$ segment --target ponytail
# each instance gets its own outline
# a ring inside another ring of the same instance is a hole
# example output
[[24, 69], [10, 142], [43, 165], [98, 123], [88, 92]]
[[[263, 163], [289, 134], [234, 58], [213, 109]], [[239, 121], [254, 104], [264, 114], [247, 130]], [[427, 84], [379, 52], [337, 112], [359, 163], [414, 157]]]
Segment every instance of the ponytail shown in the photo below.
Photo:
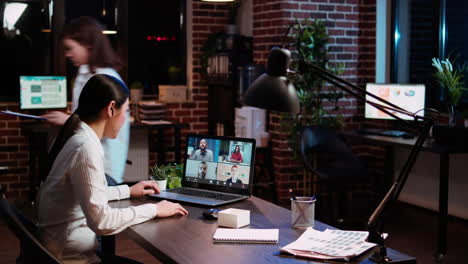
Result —
[[69, 138], [73, 136], [77, 130], [80, 122], [81, 121], [79, 115], [75, 112], [70, 116], [62, 127], [49, 152], [48, 168], [46, 177], [50, 173], [53, 164], [56, 158]]
[[128, 99], [129, 93], [128, 88], [118, 79], [108, 75], [102, 74], [96, 74], [89, 79], [85, 85], [80, 95], [78, 106], [76, 110], [67, 120], [60, 131], [49, 153], [48, 171], [48, 175], [56, 158], [68, 140], [70, 138], [75, 134], [81, 121], [88, 123], [98, 119], [100, 111], [106, 107], [111, 101], [115, 101], [115, 105], [118, 110]]

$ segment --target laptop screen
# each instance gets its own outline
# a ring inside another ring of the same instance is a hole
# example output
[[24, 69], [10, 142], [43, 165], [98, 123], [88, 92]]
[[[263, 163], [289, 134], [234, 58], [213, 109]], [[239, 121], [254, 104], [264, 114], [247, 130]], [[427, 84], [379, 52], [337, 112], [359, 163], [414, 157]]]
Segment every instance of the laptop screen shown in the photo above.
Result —
[[187, 155], [184, 170], [184, 185], [191, 187], [200, 187], [214, 190], [225, 191], [236, 193], [250, 193], [253, 180], [253, 176], [255, 153], [255, 139], [196, 135], [192, 134], [187, 137]]

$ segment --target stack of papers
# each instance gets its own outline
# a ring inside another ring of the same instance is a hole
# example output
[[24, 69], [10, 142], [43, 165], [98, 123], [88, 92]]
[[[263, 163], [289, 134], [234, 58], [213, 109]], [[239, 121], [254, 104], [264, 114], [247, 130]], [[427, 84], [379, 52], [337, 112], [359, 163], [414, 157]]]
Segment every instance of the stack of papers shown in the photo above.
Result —
[[311, 228], [308, 228], [296, 241], [287, 245], [280, 250], [282, 251], [297, 256], [316, 259], [327, 260], [343, 260], [348, 261], [353, 258], [376, 246], [376, 244], [367, 242], [365, 240], [368, 236], [368, 232], [362, 231], [347, 231], [326, 229], [325, 231], [318, 231]]
[[166, 114], [166, 104], [154, 101], [140, 101], [138, 104], [138, 116], [140, 121], [151, 121], [162, 120], [165, 118]]

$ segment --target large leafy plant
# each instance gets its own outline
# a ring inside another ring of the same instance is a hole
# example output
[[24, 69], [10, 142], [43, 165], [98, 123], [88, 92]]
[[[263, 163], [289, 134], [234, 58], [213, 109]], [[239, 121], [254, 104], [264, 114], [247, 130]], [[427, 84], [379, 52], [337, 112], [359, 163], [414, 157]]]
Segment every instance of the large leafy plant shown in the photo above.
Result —
[[296, 88], [300, 102], [301, 108], [300, 114], [292, 119], [285, 118], [285, 127], [289, 132], [291, 136], [292, 146], [296, 146], [295, 142], [298, 134], [304, 126], [311, 125], [320, 125], [340, 129], [343, 125], [343, 116], [339, 112], [338, 100], [343, 97], [343, 93], [330, 86], [325, 86], [325, 82], [321, 78], [311, 71], [307, 70], [307, 65], [312, 64], [336, 74], [342, 73], [343, 65], [337, 63], [333, 64], [329, 62], [328, 49], [328, 42], [329, 36], [324, 22], [319, 20], [305, 20], [290, 25], [291, 31], [290, 35], [293, 57], [291, 67], [294, 73], [290, 76]]

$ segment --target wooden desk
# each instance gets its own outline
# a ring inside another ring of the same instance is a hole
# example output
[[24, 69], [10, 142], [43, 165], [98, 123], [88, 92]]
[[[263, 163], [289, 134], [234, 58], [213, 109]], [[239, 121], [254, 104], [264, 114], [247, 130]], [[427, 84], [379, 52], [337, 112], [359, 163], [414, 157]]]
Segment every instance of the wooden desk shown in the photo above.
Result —
[[[212, 220], [206, 220], [202, 218], [202, 212], [207, 209], [183, 204], [190, 214], [186, 217], [176, 217], [156, 219], [137, 225], [128, 228], [124, 231], [135, 241], [163, 263], [257, 263], [320, 263], [308, 260], [279, 255], [279, 247], [284, 246], [294, 241], [302, 234], [303, 230], [294, 229], [290, 227], [290, 211], [278, 206], [255, 197], [251, 198], [245, 201], [228, 205], [220, 208], [237, 208], [250, 210], [250, 228], [279, 228], [280, 239], [278, 244], [231, 244], [213, 243], [212, 237], [217, 227], [217, 222]], [[387, 254], [399, 263], [416, 263], [415, 258], [390, 249]], [[154, 200], [123, 200], [109, 203], [114, 207], [124, 207], [141, 204], [147, 202], [158, 202]], [[332, 227], [316, 221], [315, 228], [321, 230]], [[357, 263], [372, 263], [365, 255]]]
[[[439, 204], [438, 227], [438, 234], [437, 257], [441, 258], [446, 254], [447, 244], [448, 205], [449, 158], [450, 154], [463, 153], [468, 153], [468, 148], [458, 145], [444, 145], [438, 144], [432, 139], [427, 139], [420, 151], [430, 152], [439, 154], [440, 169], [439, 172]], [[346, 132], [342, 134], [346, 137], [356, 142], [368, 144], [383, 145], [386, 149], [386, 156], [385, 160], [386, 164], [386, 179], [390, 181], [393, 179], [393, 167], [394, 154], [393, 147], [401, 147], [409, 149], [413, 147], [416, 141], [416, 138], [409, 139], [371, 135], [360, 134], [355, 132]], [[390, 182], [388, 182], [387, 184], [389, 188]]]

